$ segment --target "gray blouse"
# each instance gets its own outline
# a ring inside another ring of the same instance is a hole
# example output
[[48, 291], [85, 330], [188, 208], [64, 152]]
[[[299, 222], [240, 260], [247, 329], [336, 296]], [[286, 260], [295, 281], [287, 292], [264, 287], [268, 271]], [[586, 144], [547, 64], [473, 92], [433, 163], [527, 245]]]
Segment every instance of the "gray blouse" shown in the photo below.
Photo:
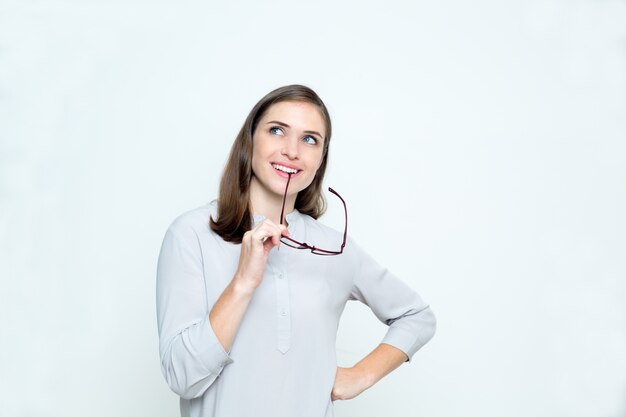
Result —
[[[282, 245], [270, 252], [262, 283], [254, 293], [229, 353], [222, 348], [208, 321], [208, 313], [236, 272], [241, 245], [225, 242], [208, 227], [210, 214], [215, 216], [217, 206], [214, 202], [182, 214], [170, 226], [166, 232], [158, 260], [156, 293], [161, 369], [170, 388], [181, 397], [180, 404], [182, 417], [334, 417], [331, 393], [337, 366], [335, 343], [339, 319], [348, 300], [358, 300], [369, 306], [378, 319], [390, 327], [382, 341], [405, 352], [410, 359], [435, 333], [435, 316], [415, 291], [378, 264], [349, 238], [342, 255], [320, 256]], [[294, 239], [329, 250], [339, 249], [344, 235], [295, 210], [286, 216], [290, 233]], [[263, 216], [254, 216], [255, 225], [262, 220]]]

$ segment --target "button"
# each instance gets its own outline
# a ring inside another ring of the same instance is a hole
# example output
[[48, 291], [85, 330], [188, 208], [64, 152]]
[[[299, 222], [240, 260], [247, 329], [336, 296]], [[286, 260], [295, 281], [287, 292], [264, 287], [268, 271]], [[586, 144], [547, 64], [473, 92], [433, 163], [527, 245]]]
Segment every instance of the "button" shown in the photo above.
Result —
[[281, 273], [282, 274], [278, 274], [277, 278], [279, 279], [283, 279], [283, 274]]
[[286, 316], [287, 314], [288, 313], [284, 310], [282, 310], [280, 314], [283, 316]]

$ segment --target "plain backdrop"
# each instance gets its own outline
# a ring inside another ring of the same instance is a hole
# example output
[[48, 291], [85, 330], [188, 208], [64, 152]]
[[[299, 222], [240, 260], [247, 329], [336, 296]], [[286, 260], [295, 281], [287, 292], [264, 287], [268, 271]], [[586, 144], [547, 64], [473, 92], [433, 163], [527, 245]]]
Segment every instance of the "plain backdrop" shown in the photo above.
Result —
[[[165, 229], [178, 214], [213, 200], [229, 147], [249, 110], [260, 97], [280, 85], [303, 83], [315, 89], [327, 103], [335, 124], [326, 184], [338, 189], [348, 202], [351, 235], [381, 263], [413, 286], [432, 307], [438, 318], [438, 333], [414, 358], [354, 400], [335, 403], [336, 416], [625, 417], [626, 413], [626, 20], [625, 0], [421, 1], [268, 2], [0, 0], [0, 416], [30, 417], [178, 416], [178, 400], [160, 375], [154, 298], [156, 261]], [[364, 305], [349, 302], [337, 335], [339, 366], [351, 366], [378, 344], [386, 329]], [[332, 202], [324, 223], [342, 228], [342, 208]]]

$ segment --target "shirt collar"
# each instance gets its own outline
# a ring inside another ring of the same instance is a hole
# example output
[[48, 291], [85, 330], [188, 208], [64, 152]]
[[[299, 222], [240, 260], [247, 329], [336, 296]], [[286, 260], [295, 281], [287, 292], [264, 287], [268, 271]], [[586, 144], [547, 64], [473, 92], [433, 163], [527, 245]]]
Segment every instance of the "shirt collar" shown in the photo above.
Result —
[[[301, 213], [295, 208], [292, 212], [285, 215], [285, 218], [288, 224], [288, 230], [292, 231], [292, 229], [301, 217]], [[252, 227], [254, 227], [265, 219], [265, 216], [258, 214], [253, 216], [253, 223]]]

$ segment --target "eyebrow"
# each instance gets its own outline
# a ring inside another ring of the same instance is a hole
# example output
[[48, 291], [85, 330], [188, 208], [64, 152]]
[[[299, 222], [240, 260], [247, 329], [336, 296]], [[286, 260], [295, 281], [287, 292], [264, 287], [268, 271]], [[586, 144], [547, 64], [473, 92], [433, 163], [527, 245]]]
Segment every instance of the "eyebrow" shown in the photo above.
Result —
[[[287, 128], [291, 128], [292, 127], [283, 122], [278, 121], [274, 120], [276, 121], [270, 121], [265, 124], [277, 124], [279, 125]], [[317, 135], [318, 136], [323, 139], [324, 138], [319, 132], [310, 130], [305, 130], [304, 133]]]

